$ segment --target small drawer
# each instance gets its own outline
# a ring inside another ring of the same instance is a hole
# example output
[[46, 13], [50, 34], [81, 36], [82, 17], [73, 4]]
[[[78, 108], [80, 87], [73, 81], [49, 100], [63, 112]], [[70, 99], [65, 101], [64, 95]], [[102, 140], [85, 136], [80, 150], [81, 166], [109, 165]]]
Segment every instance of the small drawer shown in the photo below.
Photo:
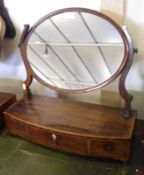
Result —
[[99, 141], [94, 140], [96, 141], [92, 141], [91, 146], [91, 150], [90, 154], [94, 156], [107, 157], [109, 158], [120, 159], [123, 161], [124, 159], [128, 159], [130, 147], [130, 142], [128, 141], [105, 141], [97, 140]]
[[8, 127], [10, 133], [16, 135], [25, 137], [27, 135], [26, 131], [26, 127], [25, 124], [19, 121], [12, 119], [9, 117], [5, 117], [7, 127]]
[[45, 129], [29, 126], [28, 128], [29, 132], [29, 136], [31, 140], [32, 141], [36, 143], [44, 145], [44, 146], [60, 150], [67, 151], [65, 152], [77, 153], [86, 155], [87, 153], [87, 145], [86, 140], [79, 137], [72, 136], [67, 134], [63, 134], [56, 132], [49, 131]]
[[84, 139], [80, 137], [73, 136], [65, 134], [63, 135], [57, 134], [56, 133], [57, 139], [55, 147], [60, 148], [62, 150], [69, 152], [77, 153], [81, 154], [85, 154], [83, 155], [87, 154], [87, 144], [86, 139]]

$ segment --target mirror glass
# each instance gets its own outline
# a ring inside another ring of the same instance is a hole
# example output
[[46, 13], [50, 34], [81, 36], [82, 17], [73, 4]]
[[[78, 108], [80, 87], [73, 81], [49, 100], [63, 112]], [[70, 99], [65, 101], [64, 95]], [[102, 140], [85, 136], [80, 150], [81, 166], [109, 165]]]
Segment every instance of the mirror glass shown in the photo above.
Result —
[[96, 15], [90, 13], [84, 12], [75, 12], [66, 12], [62, 13], [49, 17], [45, 20], [39, 23], [31, 33], [27, 41], [27, 57], [32, 70], [36, 76], [40, 78], [43, 81], [57, 88], [69, 90], [75, 90], [88, 89], [93, 87], [98, 86], [112, 77], [117, 71], [121, 65], [124, 59], [125, 49], [123, 40], [118, 30], [106, 19]]

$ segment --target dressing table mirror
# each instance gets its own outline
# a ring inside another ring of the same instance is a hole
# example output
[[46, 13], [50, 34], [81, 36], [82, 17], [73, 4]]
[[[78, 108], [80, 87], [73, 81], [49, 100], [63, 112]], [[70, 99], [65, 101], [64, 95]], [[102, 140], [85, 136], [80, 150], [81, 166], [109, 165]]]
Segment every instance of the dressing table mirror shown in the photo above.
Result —
[[[136, 117], [136, 112], [131, 109], [131, 102], [133, 97], [127, 92], [125, 85], [125, 80], [133, 60], [133, 49], [130, 38], [125, 28], [118, 26], [113, 20], [99, 12], [93, 10], [82, 8], [68, 8], [55, 11], [38, 20], [30, 29], [29, 25], [25, 25], [20, 42], [20, 49], [27, 73], [27, 78], [23, 83], [24, 97], [21, 99], [5, 112], [5, 118], [8, 129], [11, 134], [20, 136], [28, 140], [42, 145], [51, 148], [73, 153], [84, 155], [117, 159], [127, 163], [129, 156], [132, 136]], [[119, 92], [125, 103], [123, 109], [94, 104], [72, 101], [67, 99], [53, 98], [45, 96], [33, 95], [30, 90], [30, 85], [34, 78], [43, 85], [47, 87], [55, 90], [61, 93], [84, 93], [96, 90], [110, 83], [119, 75]]]

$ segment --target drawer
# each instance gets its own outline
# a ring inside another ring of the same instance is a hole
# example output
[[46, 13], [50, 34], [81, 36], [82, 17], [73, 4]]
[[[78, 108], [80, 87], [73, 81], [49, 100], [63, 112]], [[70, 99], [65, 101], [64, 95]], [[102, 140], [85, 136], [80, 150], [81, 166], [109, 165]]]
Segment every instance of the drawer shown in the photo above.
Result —
[[10, 133], [16, 135], [24, 137], [26, 137], [27, 133], [26, 129], [26, 125], [20, 121], [18, 121], [9, 117], [4, 116], [6, 117], [5, 118], [6, 124]]
[[110, 158], [120, 160], [124, 162], [127, 162], [129, 157], [130, 145], [130, 140], [122, 140], [114, 141], [98, 140], [90, 138], [89, 139], [67, 134], [65, 133], [53, 132], [47, 129], [34, 126], [23, 123], [20, 121], [13, 119], [9, 117], [5, 116], [6, 123], [10, 133], [16, 135], [21, 136], [28, 139], [28, 140], [33, 142], [47, 147], [64, 151], [84, 155], [86, 155], [98, 157]]
[[116, 159], [121, 159], [122, 161], [124, 160], [128, 160], [130, 147], [130, 141], [106, 141], [98, 140], [94, 140], [91, 142], [90, 155], [101, 157], [106, 157]]
[[67, 152], [83, 154], [86, 155], [87, 153], [87, 144], [85, 139], [78, 137], [72, 136], [67, 134], [63, 134], [56, 132], [48, 131], [48, 130], [35, 127], [30, 126], [28, 127], [29, 133], [29, 138], [34, 142], [45, 146], [48, 147], [65, 151]]

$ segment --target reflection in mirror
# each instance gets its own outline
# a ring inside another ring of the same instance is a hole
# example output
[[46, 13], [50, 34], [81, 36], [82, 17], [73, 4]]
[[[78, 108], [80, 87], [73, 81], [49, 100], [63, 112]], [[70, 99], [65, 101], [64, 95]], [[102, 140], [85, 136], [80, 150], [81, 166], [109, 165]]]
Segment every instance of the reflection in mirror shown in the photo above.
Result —
[[84, 12], [66, 12], [51, 17], [42, 22], [37, 26], [32, 34], [31, 34], [27, 44], [27, 57], [31, 67], [33, 71], [40, 79], [49, 84], [58, 88], [74, 90], [78, 90], [82, 89], [89, 88], [96, 86], [111, 78], [117, 71], [123, 62], [125, 49], [123, 41], [120, 34], [114, 26], [109, 22], [103, 18], [99, 16], [92, 14]]

